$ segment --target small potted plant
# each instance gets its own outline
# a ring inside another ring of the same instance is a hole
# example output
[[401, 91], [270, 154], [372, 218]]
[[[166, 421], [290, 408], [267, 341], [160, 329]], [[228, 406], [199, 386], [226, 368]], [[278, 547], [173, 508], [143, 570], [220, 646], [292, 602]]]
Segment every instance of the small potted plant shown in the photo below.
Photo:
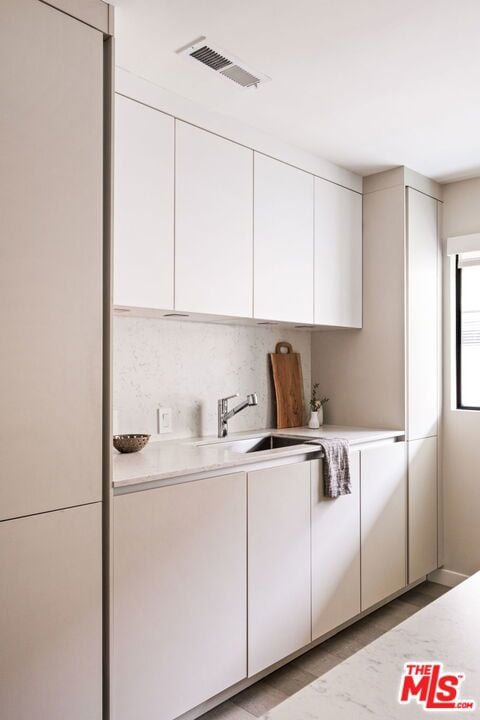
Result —
[[327, 398], [318, 399], [318, 393], [319, 383], [314, 383], [312, 389], [311, 398], [309, 402], [311, 410], [311, 415], [308, 427], [312, 429], [317, 429], [323, 425], [323, 408], [329, 399]]

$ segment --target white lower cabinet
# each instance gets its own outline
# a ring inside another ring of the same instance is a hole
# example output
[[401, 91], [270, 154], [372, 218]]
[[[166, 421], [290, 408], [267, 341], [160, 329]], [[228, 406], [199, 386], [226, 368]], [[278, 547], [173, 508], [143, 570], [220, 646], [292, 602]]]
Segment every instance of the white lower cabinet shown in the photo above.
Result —
[[367, 450], [361, 452], [361, 585], [362, 611], [386, 598], [406, 586], [406, 555], [407, 539], [406, 534], [407, 468], [406, 443], [399, 442]]
[[323, 490], [323, 461], [315, 461], [311, 462], [312, 478], [312, 505], [311, 509], [312, 527], [312, 641], [350, 619], [360, 612], [360, 455], [358, 451], [350, 454], [352, 493], [335, 499], [325, 497]]
[[[407, 450], [405, 441], [350, 452], [352, 493], [333, 500], [324, 496], [322, 460], [304, 461], [231, 474], [116, 496], [114, 500], [113, 663], [112, 678], [113, 720], [172, 720], [239, 682], [272, 666], [406, 586], [407, 576]], [[436, 510], [435, 437], [410, 444], [410, 581], [424, 574], [436, 564]]]
[[311, 642], [310, 496], [310, 462], [293, 464], [248, 472], [248, 675], [252, 676]]
[[102, 720], [102, 580], [101, 557], [101, 502], [79, 507], [0, 522], [0, 716], [6, 720]]
[[247, 671], [246, 644], [246, 474], [240, 472], [227, 475], [114, 497], [114, 598], [113, 719], [118, 720], [171, 720], [244, 678]]
[[315, 242], [314, 265], [315, 270], [314, 285], [314, 324], [325, 325], [362, 328], [362, 195], [320, 178], [315, 177]]
[[408, 489], [409, 545], [409, 583], [414, 582], [438, 567], [438, 528], [437, 475], [437, 437], [431, 437], [408, 442]]

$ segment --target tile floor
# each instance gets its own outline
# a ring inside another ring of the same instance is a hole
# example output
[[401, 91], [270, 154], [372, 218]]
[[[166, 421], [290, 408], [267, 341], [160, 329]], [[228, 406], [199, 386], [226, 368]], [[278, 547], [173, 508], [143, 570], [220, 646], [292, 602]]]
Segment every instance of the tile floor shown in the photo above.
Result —
[[428, 604], [448, 590], [446, 587], [430, 582], [425, 582], [366, 617], [273, 673], [202, 716], [199, 720], [251, 720], [259, 717], [308, 684]]

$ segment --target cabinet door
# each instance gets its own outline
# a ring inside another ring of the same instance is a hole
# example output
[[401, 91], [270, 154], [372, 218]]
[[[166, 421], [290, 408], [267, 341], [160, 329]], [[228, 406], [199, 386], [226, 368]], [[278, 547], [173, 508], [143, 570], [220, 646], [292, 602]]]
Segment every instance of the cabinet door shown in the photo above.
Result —
[[362, 610], [366, 609], [404, 587], [406, 583], [406, 489], [406, 443], [401, 442], [361, 452], [361, 538]]
[[229, 475], [114, 497], [114, 601], [113, 717], [117, 720], [130, 720], [134, 718], [171, 720], [246, 677], [246, 477], [243, 472]]
[[234, 143], [180, 121], [176, 121], [176, 213], [175, 266], [175, 310], [233, 316], [252, 317], [253, 254], [252, 246], [253, 200], [253, 151]]
[[310, 463], [301, 463], [255, 471], [248, 474], [248, 675], [252, 676], [310, 642], [311, 638], [310, 501]]
[[114, 275], [114, 305], [161, 309], [173, 309], [174, 259], [174, 119], [160, 112], [120, 95], [116, 95], [115, 108], [115, 132]]
[[409, 187], [407, 191], [408, 209], [408, 403], [407, 423], [409, 440], [438, 435], [439, 359], [439, 339], [438, 252], [437, 201]]
[[0, 380], [0, 435], [3, 439], [1, 453], [0, 520], [101, 500], [102, 459], [103, 161], [103, 34], [41, 2], [0, 2], [0, 136], [2, 140], [0, 171], [0, 317], [2, 352]]
[[311, 462], [312, 473], [312, 640], [316, 639], [354, 616], [360, 612], [360, 457], [358, 451], [350, 454], [350, 462], [352, 489], [352, 494], [332, 499], [325, 496], [323, 490], [323, 461]]
[[438, 567], [437, 556], [438, 549], [437, 478], [437, 438], [433, 437], [414, 441], [408, 443], [408, 506], [409, 528], [409, 582], [414, 582]]
[[254, 317], [270, 320], [286, 321], [309, 324], [313, 322], [313, 176], [274, 159], [255, 153], [254, 251]]
[[9, 720], [31, 720], [36, 717], [51, 720], [100, 720], [102, 716], [102, 690], [101, 505], [97, 504], [32, 516], [0, 523], [0, 638], [0, 705], [3, 717]]
[[320, 178], [315, 178], [315, 277], [314, 281], [315, 303], [314, 324], [359, 328], [362, 326], [362, 195]]

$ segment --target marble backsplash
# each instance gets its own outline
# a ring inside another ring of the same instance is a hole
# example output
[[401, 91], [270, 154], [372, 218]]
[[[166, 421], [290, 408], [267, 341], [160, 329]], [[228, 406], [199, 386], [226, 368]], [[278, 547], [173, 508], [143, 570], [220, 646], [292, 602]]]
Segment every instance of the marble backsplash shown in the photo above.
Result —
[[305, 396], [308, 401], [311, 381], [311, 336], [309, 332], [281, 328], [214, 324], [150, 318], [114, 317], [114, 431], [120, 433], [135, 432], [158, 433], [157, 410], [160, 405], [172, 408], [173, 433], [162, 435], [162, 439], [215, 435], [217, 431], [217, 398], [239, 392], [242, 400], [250, 391], [258, 394], [258, 406], [245, 409], [230, 421], [230, 431], [254, 430], [272, 426], [275, 420], [273, 387], [268, 353], [274, 351], [278, 340], [291, 341], [294, 351], [301, 353]]

